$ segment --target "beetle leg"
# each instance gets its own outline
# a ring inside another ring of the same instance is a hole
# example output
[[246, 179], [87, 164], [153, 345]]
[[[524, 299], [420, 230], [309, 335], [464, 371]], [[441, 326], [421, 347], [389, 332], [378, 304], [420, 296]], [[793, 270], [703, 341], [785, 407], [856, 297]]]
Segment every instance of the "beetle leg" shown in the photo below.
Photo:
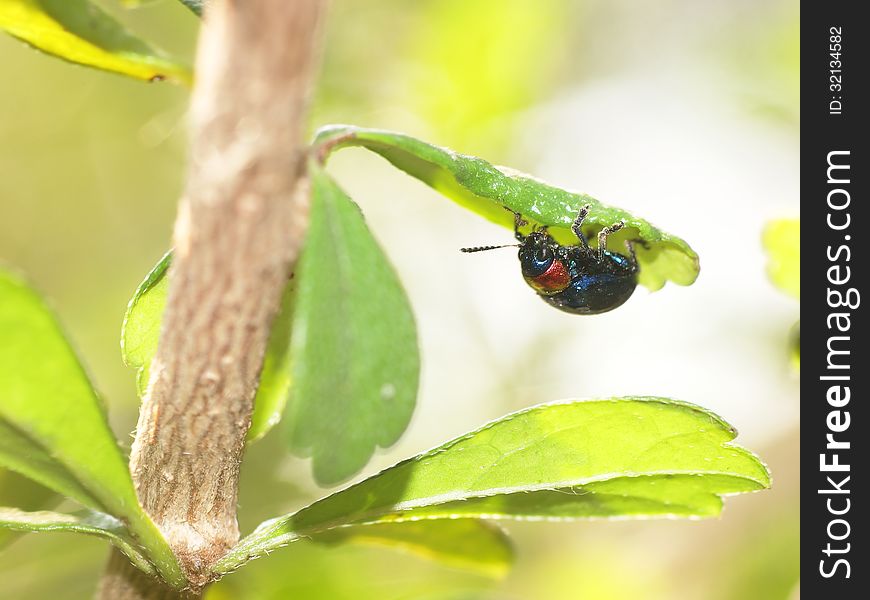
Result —
[[514, 229], [515, 237], [518, 241], [523, 242], [526, 236], [525, 236], [519, 231], [520, 227], [527, 225], [528, 223], [521, 215], [520, 213], [512, 211], [509, 207], [503, 207], [514, 214]]
[[521, 216], [519, 213], [514, 213], [514, 229], [515, 237], [518, 241], [522, 242], [526, 239], [520, 231], [520, 227], [526, 224], [525, 220]]
[[572, 231], [579, 240], [583, 247], [588, 248], [588, 242], [582, 231], [582, 224], [589, 212], [590, 205], [586, 205], [582, 206], [571, 226]]
[[624, 227], [624, 220], [614, 224], [601, 230], [598, 235], [598, 252], [599, 260], [603, 260], [606, 247], [607, 237], [614, 232], [618, 231]]

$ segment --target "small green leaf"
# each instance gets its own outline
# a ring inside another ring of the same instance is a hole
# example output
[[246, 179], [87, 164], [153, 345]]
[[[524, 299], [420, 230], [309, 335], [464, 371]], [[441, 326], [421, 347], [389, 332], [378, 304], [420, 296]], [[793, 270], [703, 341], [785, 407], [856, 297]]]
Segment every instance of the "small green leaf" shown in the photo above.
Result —
[[294, 452], [312, 456], [315, 480], [323, 484], [335, 483], [354, 475], [367, 463], [376, 448], [392, 445], [406, 429], [415, 404], [419, 373], [419, 355], [413, 315], [407, 298], [389, 262], [367, 228], [360, 210], [324, 172], [313, 166], [310, 220], [304, 250], [297, 266], [297, 292], [290, 351], [292, 374], [291, 397], [285, 418]]
[[[163, 313], [165, 309], [168, 290], [168, 269], [171, 263], [172, 253], [168, 252], [158, 262], [137, 289], [128, 305], [122, 327], [121, 342], [122, 356], [125, 364], [136, 369], [137, 390], [141, 398], [144, 394], [148, 385], [150, 364], [157, 350]], [[281, 418], [288, 396], [290, 384], [289, 349], [294, 297], [294, 289], [291, 281], [284, 293], [280, 310], [273, 323], [259, 384], [255, 398], [251, 425], [247, 436], [249, 441], [257, 440], [267, 433]]]
[[183, 577], [164, 538], [139, 505], [126, 462], [108, 425], [104, 409], [74, 353], [66, 341], [55, 319], [36, 293], [15, 276], [0, 270], [0, 466], [12, 469], [90, 508], [122, 520], [145, 548], [161, 574], [171, 585], [184, 585]]
[[361, 146], [381, 155], [398, 168], [427, 184], [464, 207], [508, 228], [513, 228], [513, 218], [504, 207], [521, 214], [532, 223], [549, 226], [551, 234], [562, 243], [577, 243], [569, 228], [580, 208], [587, 204], [591, 207], [583, 229], [589, 239], [594, 239], [598, 231], [621, 220], [625, 221], [625, 228], [608, 238], [613, 247], [621, 249], [625, 241], [639, 239], [646, 243], [635, 247], [640, 267], [639, 282], [651, 290], [658, 290], [669, 280], [681, 285], [691, 285], [699, 273], [699, 258], [686, 242], [679, 238], [663, 232], [646, 221], [618, 208], [608, 206], [585, 194], [570, 192], [547, 184], [535, 178], [504, 167], [497, 167], [479, 158], [463, 155], [401, 134], [342, 125], [321, 128], [313, 144], [321, 162], [333, 151], [345, 147]]
[[171, 262], [171, 252], [167, 252], [158, 262], [137, 289], [128, 305], [122, 326], [121, 343], [122, 357], [125, 364], [136, 369], [137, 387], [140, 397], [144, 395], [148, 384], [150, 364], [157, 350], [163, 313], [165, 309], [168, 287], [168, 279], [166, 275]]
[[737, 432], [719, 417], [696, 406], [662, 398], [630, 397], [546, 404], [514, 413], [428, 452], [402, 462], [355, 485], [327, 497], [294, 514], [264, 522], [218, 563], [217, 572], [226, 572], [301, 535], [312, 535], [338, 527], [368, 523], [398, 523], [427, 519], [481, 518], [492, 519], [568, 519], [598, 517], [711, 517], [722, 511], [721, 496], [763, 489], [771, 485], [767, 469], [754, 454], [731, 443]]
[[292, 279], [287, 285], [283, 294], [279, 311], [273, 321], [257, 391], [255, 396], [250, 428], [247, 435], [248, 441], [257, 441], [281, 420], [288, 399], [291, 382], [290, 346], [293, 316], [296, 296], [294, 283]]
[[90, 0], [3, 0], [0, 4], [0, 28], [38, 49], [68, 61], [149, 81], [166, 79], [189, 85], [193, 79], [189, 68], [166, 57], [130, 33], [118, 22]]
[[767, 270], [770, 278], [776, 286], [786, 293], [800, 300], [800, 219], [782, 219], [769, 222], [765, 228], [763, 235], [763, 244], [769, 256]]
[[127, 556], [136, 567], [149, 574], [156, 575], [154, 567], [142, 553], [135, 541], [129, 535], [122, 522], [106, 514], [93, 511], [83, 511], [73, 514], [68, 514], [45, 511], [27, 512], [14, 508], [0, 507], [0, 532], [4, 529], [23, 532], [69, 532], [82, 533], [106, 538]]

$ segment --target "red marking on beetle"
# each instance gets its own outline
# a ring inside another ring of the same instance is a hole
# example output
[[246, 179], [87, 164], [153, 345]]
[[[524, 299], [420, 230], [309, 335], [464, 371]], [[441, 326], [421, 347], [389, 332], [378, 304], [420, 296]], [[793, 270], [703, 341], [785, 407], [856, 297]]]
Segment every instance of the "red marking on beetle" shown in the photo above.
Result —
[[527, 278], [527, 281], [533, 288], [542, 293], [551, 294], [560, 292], [566, 289], [570, 283], [571, 277], [564, 263], [559, 260], [554, 260], [546, 271], [540, 275], [535, 277]]

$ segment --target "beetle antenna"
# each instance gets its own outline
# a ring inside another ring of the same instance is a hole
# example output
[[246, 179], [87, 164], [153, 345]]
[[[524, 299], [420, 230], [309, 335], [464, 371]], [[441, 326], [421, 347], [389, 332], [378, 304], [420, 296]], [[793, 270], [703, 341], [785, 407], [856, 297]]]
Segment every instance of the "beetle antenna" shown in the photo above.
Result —
[[491, 250], [496, 249], [510, 247], [519, 247], [519, 244], [508, 244], [506, 245], [483, 246], [477, 247], [471, 247], [461, 248], [460, 251], [464, 253], [472, 253]]

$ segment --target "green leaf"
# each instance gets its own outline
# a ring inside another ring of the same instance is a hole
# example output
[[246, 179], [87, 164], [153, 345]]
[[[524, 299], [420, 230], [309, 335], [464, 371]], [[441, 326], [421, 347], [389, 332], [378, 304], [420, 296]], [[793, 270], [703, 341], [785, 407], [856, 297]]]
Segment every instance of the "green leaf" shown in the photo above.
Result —
[[104, 410], [78, 360], [64, 338], [55, 320], [38, 296], [20, 280], [0, 271], [0, 330], [2, 337], [0, 348], [0, 421], [3, 457], [17, 453], [18, 460], [27, 462], [33, 476], [40, 472], [43, 483], [91, 508], [117, 515], [139, 510], [124, 458], [108, 426]]
[[776, 286], [786, 293], [800, 300], [800, 219], [782, 219], [769, 222], [763, 231], [763, 244], [769, 258], [767, 269], [770, 278]]
[[513, 217], [504, 207], [521, 214], [533, 224], [549, 226], [551, 234], [562, 243], [571, 244], [578, 242], [569, 228], [580, 208], [590, 204], [590, 212], [584, 223], [584, 232], [591, 241], [602, 228], [623, 220], [626, 226], [607, 240], [613, 248], [622, 249], [625, 241], [638, 239], [645, 242], [645, 246], [635, 245], [640, 268], [639, 282], [651, 290], [658, 290], [669, 280], [681, 285], [691, 285], [699, 273], [698, 256], [685, 241], [660, 230], [646, 221], [618, 208], [608, 206], [585, 194], [570, 192], [547, 184], [535, 178], [504, 167], [497, 167], [479, 158], [463, 155], [401, 134], [342, 125], [322, 128], [315, 138], [314, 146], [321, 163], [333, 151], [346, 147], [361, 146], [381, 155], [398, 168], [427, 184], [464, 207], [496, 223], [513, 229]]
[[[148, 384], [150, 366], [157, 349], [163, 313], [165, 309], [168, 290], [168, 271], [173, 254], [169, 252], [162, 257], [140, 285], [129, 302], [122, 327], [121, 342], [122, 356], [125, 364], [136, 369], [137, 387], [140, 397], [144, 395]], [[251, 426], [247, 435], [249, 442], [262, 437], [280, 420], [288, 397], [290, 384], [289, 348], [290, 340], [290, 329], [295, 294], [292, 284], [288, 284], [283, 296], [280, 310], [273, 323], [259, 384], [255, 398]]]
[[[17, 428], [4, 418], [0, 416], [0, 464], [90, 508], [106, 510], [103, 503], [82, 484], [74, 473], [53, 457], [48, 449]], [[0, 381], [0, 390], [7, 387]], [[5, 398], [0, 398], [0, 403], [4, 402]]]
[[353, 486], [325, 498], [296, 513], [264, 522], [218, 563], [217, 572], [224, 572], [282, 545], [290, 539], [348, 525], [368, 523], [399, 523], [424, 519], [482, 518], [491, 519], [567, 519], [601, 517], [711, 517], [721, 512], [722, 496], [764, 489], [771, 484], [767, 469], [754, 454], [731, 443], [737, 432], [714, 413], [689, 404], [661, 398], [631, 397], [546, 404], [514, 413], [430, 451], [400, 463]]
[[279, 311], [273, 322], [261, 372], [259, 385], [255, 396], [250, 428], [247, 435], [248, 441], [257, 441], [281, 420], [290, 392], [292, 365], [291, 367], [290, 344], [296, 294], [294, 282], [291, 280], [287, 285], [283, 294]]
[[189, 68], [167, 57], [130, 33], [119, 23], [90, 0], [3, 0], [0, 4], [0, 29], [40, 50], [68, 61], [148, 81], [154, 81], [166, 79], [189, 85], [193, 79]]
[[312, 195], [309, 225], [304, 250], [297, 266], [297, 292], [290, 350], [292, 388], [285, 421], [290, 432], [291, 447], [296, 453], [312, 456], [314, 477], [322, 484], [335, 483], [354, 475], [367, 463], [377, 446], [386, 447], [394, 443], [406, 428], [415, 404], [420, 366], [414, 318], [406, 296], [390, 264], [369, 231], [359, 209], [323, 171], [312, 168]]
[[163, 313], [165, 309], [168, 287], [168, 269], [171, 263], [171, 252], [167, 252], [158, 262], [137, 289], [127, 308], [122, 326], [121, 343], [122, 358], [125, 364], [136, 369], [137, 387], [140, 397], [144, 395], [148, 383], [150, 366], [157, 349]]
[[[403, 551], [458, 568], [494, 578], [503, 577], [509, 569], [514, 558], [512, 545], [504, 530], [494, 524], [476, 519], [454, 519], [450, 520], [424, 520], [395, 523], [384, 522], [341, 527], [315, 534], [310, 539], [316, 543], [336, 544], [350, 543], [386, 547]], [[294, 535], [287, 543], [309, 538]]]
[[142, 553], [134, 539], [130, 537], [122, 522], [106, 514], [93, 511], [83, 511], [73, 514], [68, 514], [46, 511], [28, 512], [17, 509], [0, 506], [0, 532], [4, 529], [23, 532], [69, 532], [82, 533], [106, 538], [127, 556], [136, 567], [149, 574], [156, 575], [154, 567]]
[[14, 470], [97, 511], [106, 513], [125, 522], [130, 530], [147, 550], [162, 576], [172, 585], [184, 585], [183, 579], [171, 551], [159, 531], [140, 507], [125, 460], [109, 427], [104, 409], [74, 353], [66, 341], [55, 319], [36, 293], [15, 276], [0, 270], [0, 466]]

